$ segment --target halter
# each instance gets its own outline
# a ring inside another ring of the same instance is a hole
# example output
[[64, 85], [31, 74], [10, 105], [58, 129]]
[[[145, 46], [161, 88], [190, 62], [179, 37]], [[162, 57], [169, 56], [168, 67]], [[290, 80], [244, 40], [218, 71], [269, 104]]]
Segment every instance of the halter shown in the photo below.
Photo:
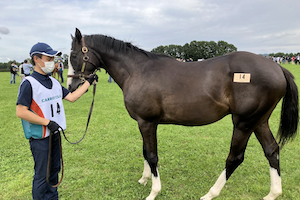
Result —
[[84, 60], [81, 70], [81, 75], [83, 76], [79, 77], [82, 81], [85, 81], [84, 73], [86, 65], [87, 61], [88, 63], [89, 57], [87, 54], [88, 52], [88, 48], [86, 47], [84, 37], [82, 37], [82, 46], [83, 44], [82, 51], [83, 55], [84, 53], [83, 58], [83, 62]]
[[81, 81], [81, 83], [84, 83], [89, 76], [88, 75], [84, 75], [84, 71], [85, 71], [86, 64], [89, 60], [89, 56], [87, 54], [89, 50], [88, 49], [85, 44], [85, 41], [83, 36], [82, 39], [82, 46], [83, 46], [81, 50], [83, 54], [83, 62], [80, 72], [80, 74], [76, 75], [69, 75], [66, 77], [79, 78]]

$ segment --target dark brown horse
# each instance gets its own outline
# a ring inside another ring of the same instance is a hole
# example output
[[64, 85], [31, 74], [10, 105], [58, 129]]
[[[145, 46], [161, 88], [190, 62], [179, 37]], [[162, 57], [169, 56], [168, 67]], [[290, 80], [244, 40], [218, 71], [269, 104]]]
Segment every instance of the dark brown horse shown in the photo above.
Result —
[[[261, 56], [245, 52], [237, 52], [200, 62], [183, 63], [167, 56], [151, 53], [140, 49], [130, 44], [102, 35], [91, 35], [83, 37], [77, 28], [73, 39], [70, 62], [73, 67], [69, 68], [69, 73], [89, 75], [102, 66], [113, 78], [123, 91], [125, 105], [130, 116], [137, 121], [143, 139], [144, 171], [139, 183], [145, 185], [152, 174], [152, 189], [150, 195], [145, 199], [154, 200], [161, 189], [161, 184], [157, 165], [158, 161], [157, 144], [157, 125], [162, 124], [175, 124], [191, 126], [204, 125], [218, 121], [226, 115], [232, 114], [233, 134], [230, 150], [224, 170], [214, 185], [205, 196], [201, 197], [201, 200], [209, 200], [219, 195], [221, 190], [236, 168], [243, 162], [245, 151], [250, 135], [254, 132], [263, 149], [270, 166], [271, 186], [270, 192], [263, 200], [272, 200], [277, 198], [282, 192], [279, 162], [279, 146], [282, 146], [296, 135], [298, 124], [298, 90], [291, 73], [276, 63]], [[268, 123], [271, 113], [283, 97], [280, 126], [278, 133], [279, 144], [278, 145], [271, 132]], [[81, 81], [73, 75], [73, 79], [69, 81], [69, 90], [74, 90], [78, 87]]]

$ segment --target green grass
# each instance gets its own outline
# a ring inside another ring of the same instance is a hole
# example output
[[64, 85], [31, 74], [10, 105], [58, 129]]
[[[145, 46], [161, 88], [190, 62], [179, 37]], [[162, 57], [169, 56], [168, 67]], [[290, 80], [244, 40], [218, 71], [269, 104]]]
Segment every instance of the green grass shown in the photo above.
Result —
[[[129, 200], [136, 199], [140, 200], [148, 196], [151, 190], [151, 180], [145, 187], [137, 183], [142, 174], [143, 167], [142, 140], [136, 122], [130, 118], [124, 106], [122, 92], [117, 85], [108, 83], [106, 73], [98, 73], [99, 77], [94, 109], [86, 138], [80, 144], [72, 145], [63, 140], [63, 152], [65, 169], [63, 182], [59, 187], [60, 200], [98, 199], [109, 200], [122, 199]], [[157, 196], [157, 200], [184, 199], [196, 200], [208, 192], [224, 168], [229, 149], [232, 132], [232, 125], [230, 115], [218, 122], [210, 125], [199, 127], [189, 127], [170, 125], [159, 125], [158, 132], [159, 170], [162, 183], [162, 192]], [[17, 76], [17, 84], [9, 85], [10, 73], [4, 72], [0, 74], [0, 142], [0, 199], [15, 199], [22, 200], [31, 199], [31, 188], [33, 172], [33, 161], [28, 142], [25, 138], [20, 121], [15, 115], [15, 106], [20, 80]], [[252, 136], [247, 147], [245, 160], [228, 181], [218, 198], [224, 200], [247, 200], [260, 199], [269, 193], [270, 185], [269, 167], [260, 145], [254, 136]], [[292, 142], [287, 144], [281, 152], [281, 165], [283, 193], [277, 200], [293, 200], [300, 199], [300, 149], [299, 144], [300, 138], [298, 137]], [[84, 132], [92, 96], [91, 90], [75, 103], [64, 102], [67, 120], [67, 129], [66, 133], [71, 141], [78, 140]], [[280, 112], [280, 106], [278, 106], [270, 119], [270, 126], [275, 136], [278, 128]], [[293, 65], [284, 65], [296, 76], [296, 83], [300, 86], [300, 67]]]

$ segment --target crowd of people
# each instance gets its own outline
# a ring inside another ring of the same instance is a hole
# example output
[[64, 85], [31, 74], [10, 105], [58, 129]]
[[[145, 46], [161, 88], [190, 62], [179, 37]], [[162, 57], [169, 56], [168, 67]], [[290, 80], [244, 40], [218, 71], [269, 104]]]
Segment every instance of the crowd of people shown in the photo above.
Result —
[[288, 57], [289, 56], [285, 57], [286, 56], [281, 57], [269, 56], [269, 59], [273, 60], [273, 61], [278, 63], [279, 64], [297, 64], [295, 65], [299, 64], [300, 66], [300, 54], [296, 55], [298, 56]]
[[[11, 63], [10, 69], [11, 77], [10, 84], [15, 84], [15, 82], [16, 76], [20, 76], [21, 80], [22, 81], [26, 76], [30, 76], [34, 69], [34, 66], [26, 60], [23, 60], [25, 61], [21, 63], [20, 66], [18, 66], [14, 63], [15, 62]], [[58, 75], [58, 81], [61, 77], [61, 83], [65, 82], [64, 81], [63, 76], [64, 66], [61, 58], [60, 57], [55, 65], [54, 71], [48, 74], [56, 78], [55, 73], [59, 74]]]

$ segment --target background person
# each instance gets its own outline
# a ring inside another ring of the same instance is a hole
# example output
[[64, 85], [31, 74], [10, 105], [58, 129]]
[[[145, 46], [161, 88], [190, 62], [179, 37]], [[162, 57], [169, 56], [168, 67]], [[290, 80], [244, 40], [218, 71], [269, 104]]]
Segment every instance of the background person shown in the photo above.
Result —
[[10, 84], [13, 84], [11, 83], [15, 84], [15, 78], [17, 74], [18, 68], [18, 67], [15, 63], [11, 63], [10, 70], [11, 73], [11, 77]]
[[19, 69], [21, 81], [21, 83], [24, 78], [25, 77], [23, 67], [23, 62], [22, 62], [19, 67]]
[[64, 66], [61, 59], [58, 59], [59, 67], [58, 65], [59, 75], [61, 78], [61, 83], [63, 83], [64, 82], [63, 75]]
[[31, 48], [30, 55], [34, 66], [34, 71], [31, 76], [26, 76], [20, 85], [16, 109], [16, 113], [17, 117], [21, 118], [25, 136], [29, 141], [30, 147], [34, 161], [34, 167], [35, 173], [33, 179], [32, 192], [32, 196], [34, 200], [47, 199], [58, 199], [58, 193], [57, 188], [54, 188], [48, 185], [46, 180], [49, 145], [49, 138], [50, 132], [53, 133], [51, 144], [52, 152], [51, 167], [49, 179], [50, 184], [53, 185], [57, 184], [58, 180], [58, 174], [61, 167], [60, 155], [59, 134], [60, 128], [61, 126], [64, 130], [66, 127], [65, 113], [62, 101], [64, 99], [71, 102], [75, 101], [85, 93], [93, 81], [98, 79], [96, 74], [91, 75], [87, 81], [82, 86], [72, 93], [62, 86], [57, 80], [47, 74], [52, 72], [54, 68], [54, 57], [62, 53], [58, 51], [55, 51], [48, 45], [44, 43], [37, 43]]
[[25, 77], [30, 75], [32, 68], [33, 70], [33, 65], [27, 62], [29, 61], [25, 60], [24, 61], [24, 62], [22, 66], [23, 66], [23, 69]]

